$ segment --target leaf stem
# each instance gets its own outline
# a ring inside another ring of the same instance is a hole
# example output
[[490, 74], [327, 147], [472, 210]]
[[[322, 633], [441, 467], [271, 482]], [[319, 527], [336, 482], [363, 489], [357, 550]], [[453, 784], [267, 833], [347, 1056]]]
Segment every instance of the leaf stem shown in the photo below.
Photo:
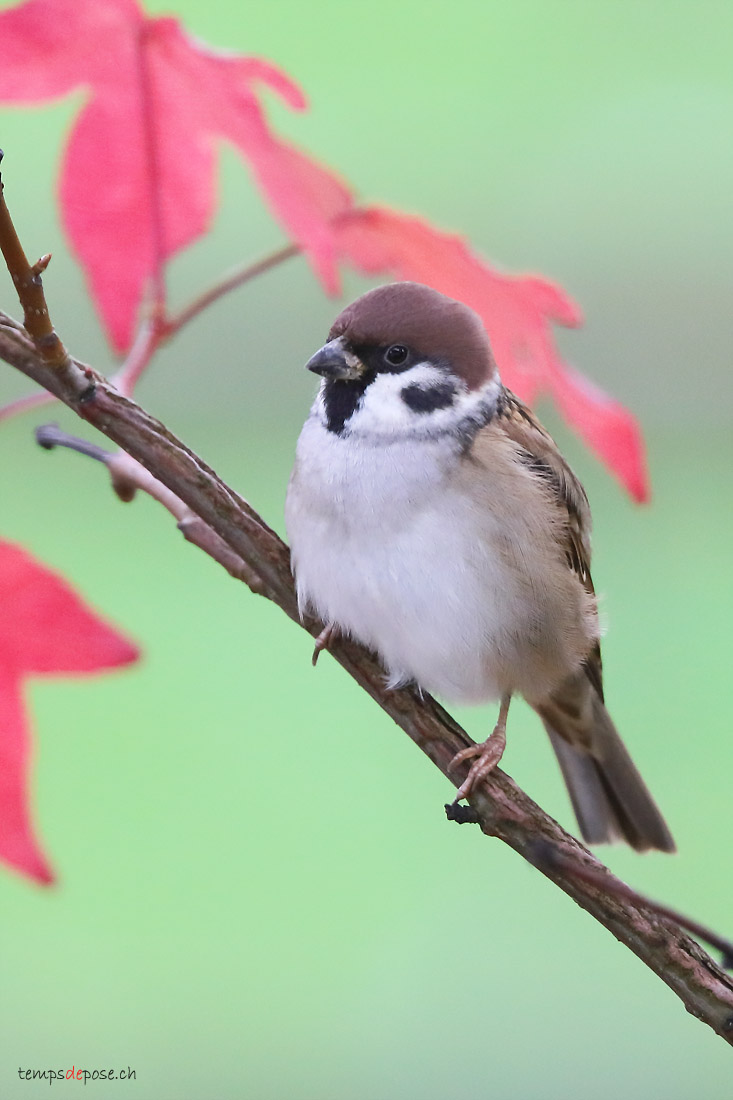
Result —
[[299, 255], [302, 250], [298, 244], [290, 244], [252, 263], [238, 267], [195, 298], [184, 308], [165, 322], [164, 333], [166, 338], [170, 338], [177, 334], [182, 328], [215, 302], [227, 294], [289, 259]]
[[34, 409], [45, 406], [56, 401], [52, 395], [43, 389], [35, 393], [29, 394], [8, 403], [0, 408], [0, 422]]
[[127, 396], [131, 395], [137, 382], [146, 369], [156, 352], [162, 341], [163, 323], [160, 319], [153, 315], [146, 319], [139, 328], [129, 354], [121, 367], [112, 378], [113, 383], [119, 391]]
[[165, 239], [163, 209], [161, 199], [161, 177], [155, 111], [155, 91], [148, 61], [148, 20], [141, 20], [136, 40], [136, 54], [143, 138], [145, 146], [145, 160], [150, 206], [150, 225], [152, 244], [151, 311], [154, 318], [161, 318], [165, 316], [167, 294], [165, 276]]
[[178, 313], [167, 319], [153, 313], [140, 327], [127, 358], [112, 380], [119, 391], [127, 396], [131, 396], [139, 379], [146, 369], [160, 346], [173, 338], [186, 326], [216, 301], [234, 290], [300, 253], [299, 245], [292, 244], [283, 247], [252, 263], [240, 266], [200, 294]]

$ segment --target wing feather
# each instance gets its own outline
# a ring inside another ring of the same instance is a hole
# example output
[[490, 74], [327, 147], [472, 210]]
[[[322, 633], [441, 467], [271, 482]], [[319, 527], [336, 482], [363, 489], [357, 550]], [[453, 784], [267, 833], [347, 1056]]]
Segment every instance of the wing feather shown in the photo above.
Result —
[[[561, 516], [565, 555], [569, 566], [578, 577], [588, 593], [595, 595], [590, 569], [591, 549], [591, 517], [589, 504], [585, 491], [550, 435], [531, 411], [513, 394], [504, 387], [499, 400], [494, 422], [516, 446], [519, 457], [552, 495]], [[603, 701], [602, 667], [600, 644], [596, 644], [586, 660], [583, 670]]]

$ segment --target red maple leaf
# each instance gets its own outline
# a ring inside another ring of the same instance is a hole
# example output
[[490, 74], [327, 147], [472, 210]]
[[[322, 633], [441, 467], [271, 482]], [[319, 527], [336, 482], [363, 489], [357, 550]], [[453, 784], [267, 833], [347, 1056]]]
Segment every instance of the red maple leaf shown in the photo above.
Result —
[[67, 582], [34, 560], [22, 548], [0, 540], [0, 605], [3, 609], [0, 624], [0, 858], [16, 869], [44, 883], [52, 882], [52, 872], [36, 838], [29, 808], [29, 775], [31, 759], [30, 731], [23, 700], [23, 681], [29, 675], [88, 673], [124, 665], [138, 659], [138, 649], [85, 605]]
[[562, 361], [553, 344], [552, 323], [575, 327], [583, 321], [578, 306], [558, 287], [542, 278], [509, 276], [499, 273], [471, 251], [462, 239], [440, 232], [420, 219], [382, 208], [374, 207], [349, 213], [337, 221], [339, 253], [367, 275], [389, 272], [396, 278], [422, 282], [471, 306], [483, 318], [503, 382], [525, 402], [532, 403], [540, 393], [549, 392], [569, 423], [621, 481], [635, 500], [642, 502], [650, 497], [642, 436], [635, 418], [621, 405]]
[[164, 262], [207, 230], [214, 207], [214, 138], [227, 139], [244, 155], [275, 215], [310, 258], [327, 291], [337, 290], [336, 257], [348, 259], [361, 271], [423, 282], [474, 307], [485, 321], [503, 380], [530, 404], [543, 391], [552, 395], [564, 416], [639, 502], [648, 499], [649, 489], [642, 439], [637, 423], [626, 409], [561, 361], [553, 345], [552, 324], [579, 325], [578, 307], [557, 287], [541, 278], [513, 277], [497, 273], [458, 238], [442, 233], [416, 218], [381, 208], [355, 210], [349, 190], [335, 174], [272, 135], [254, 90], [259, 83], [279, 93], [294, 110], [304, 108], [303, 95], [287, 76], [265, 61], [216, 52], [189, 38], [174, 18], [146, 18], [135, 0], [29, 0], [0, 14], [0, 99], [27, 102], [62, 95], [83, 83], [93, 91], [73, 130], [62, 165], [61, 196], [64, 222], [88, 276], [90, 288], [115, 348], [127, 348], [146, 286], [152, 284], [160, 306], [164, 305]]
[[[141, 301], [150, 285], [162, 300], [164, 262], [208, 230], [215, 208], [215, 142], [218, 137], [233, 143], [245, 159], [276, 216], [308, 255], [328, 289], [337, 289], [333, 235], [328, 219], [321, 215], [322, 177], [317, 166], [270, 131], [256, 92], [262, 85], [279, 94], [293, 110], [306, 107], [302, 93], [286, 75], [266, 61], [215, 51], [190, 38], [173, 17], [147, 18], [135, 0], [32, 0], [0, 13], [0, 100], [29, 103], [60, 97], [83, 85], [91, 91], [70, 135], [61, 170], [60, 191], [63, 223], [87, 275], [91, 292], [114, 348], [122, 351], [130, 345]], [[328, 185], [349, 197], [332, 175]]]

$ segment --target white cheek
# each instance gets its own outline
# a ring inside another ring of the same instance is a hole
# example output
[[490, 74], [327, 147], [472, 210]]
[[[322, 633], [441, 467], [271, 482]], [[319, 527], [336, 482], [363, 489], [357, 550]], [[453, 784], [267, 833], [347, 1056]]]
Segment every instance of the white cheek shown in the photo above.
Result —
[[428, 362], [422, 362], [399, 374], [380, 373], [367, 388], [358, 407], [346, 424], [348, 435], [355, 437], [380, 437], [395, 440], [401, 437], [431, 436], [456, 429], [461, 423], [477, 415], [482, 408], [495, 403], [501, 384], [498, 374], [494, 375], [486, 385], [477, 390], [469, 391], [459, 382], [454, 400], [447, 407], [424, 411], [417, 411], [409, 407], [402, 397], [402, 391], [409, 386], [428, 387], [446, 382], [446, 374]]
[[417, 419], [425, 419], [425, 414], [418, 414], [409, 408], [401, 396], [403, 389], [410, 385], [426, 386], [445, 380], [445, 374], [428, 363], [419, 363], [408, 370], [397, 374], [380, 373], [367, 388], [356, 412], [348, 423], [349, 430], [367, 434], [387, 433], [391, 435], [413, 430]]

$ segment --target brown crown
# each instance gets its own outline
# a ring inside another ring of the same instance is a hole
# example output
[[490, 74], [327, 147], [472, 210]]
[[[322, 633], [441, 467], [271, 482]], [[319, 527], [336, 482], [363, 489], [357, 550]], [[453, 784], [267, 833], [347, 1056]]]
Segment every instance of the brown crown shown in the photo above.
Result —
[[329, 340], [343, 335], [355, 349], [361, 345], [384, 346], [395, 343], [403, 343], [425, 358], [446, 360], [454, 374], [463, 380], [469, 389], [475, 389], [486, 383], [496, 370], [486, 331], [479, 316], [469, 307], [424, 285], [412, 282], [397, 282], [376, 288], [359, 297], [338, 315], [329, 334]]

